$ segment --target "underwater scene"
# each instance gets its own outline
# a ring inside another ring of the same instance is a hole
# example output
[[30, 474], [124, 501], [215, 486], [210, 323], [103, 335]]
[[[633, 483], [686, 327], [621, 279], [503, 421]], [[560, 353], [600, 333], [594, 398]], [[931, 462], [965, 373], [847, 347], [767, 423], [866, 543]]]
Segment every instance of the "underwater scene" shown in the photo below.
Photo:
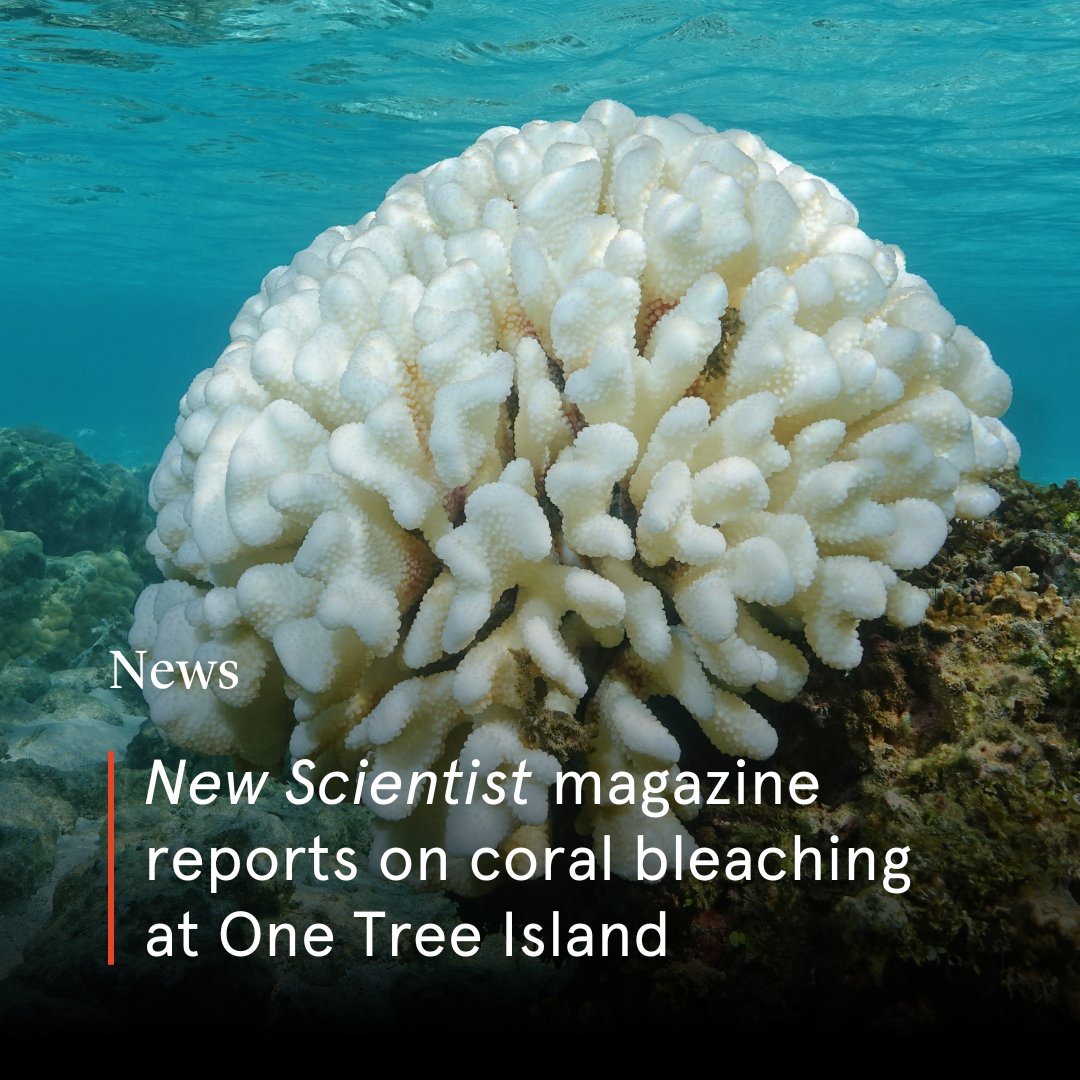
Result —
[[6, 330], [0, 416], [0, 1015], [7, 1030], [88, 1032], [318, 1022], [348, 1032], [402, 1027], [600, 1030], [641, 1022], [818, 1031], [826, 1024], [867, 1031], [1073, 1030], [1080, 1021], [1080, 513], [1076, 312], [1080, 309], [1080, 8], [1069, 2], [708, 3], [703, 0], [515, 5], [459, 0], [262, 0], [258, 3], [0, 0], [0, 274]]

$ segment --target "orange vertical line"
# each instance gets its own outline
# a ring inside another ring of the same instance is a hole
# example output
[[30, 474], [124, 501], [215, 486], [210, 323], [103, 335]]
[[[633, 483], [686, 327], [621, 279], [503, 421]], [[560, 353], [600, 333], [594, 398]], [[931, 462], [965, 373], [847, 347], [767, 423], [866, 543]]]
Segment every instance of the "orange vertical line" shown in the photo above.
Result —
[[107, 755], [107, 878], [107, 962], [109, 966], [115, 965], [115, 943], [114, 939], [115, 917], [115, 821], [114, 752], [109, 751]]

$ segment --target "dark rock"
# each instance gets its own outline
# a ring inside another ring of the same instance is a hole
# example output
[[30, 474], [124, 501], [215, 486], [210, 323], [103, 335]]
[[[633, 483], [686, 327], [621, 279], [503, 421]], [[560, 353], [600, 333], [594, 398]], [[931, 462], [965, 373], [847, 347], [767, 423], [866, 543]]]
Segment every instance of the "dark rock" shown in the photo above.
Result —
[[0, 536], [0, 584], [4, 587], [21, 583], [29, 579], [37, 579], [45, 576], [46, 562], [40, 538], [32, 532], [3, 531]]

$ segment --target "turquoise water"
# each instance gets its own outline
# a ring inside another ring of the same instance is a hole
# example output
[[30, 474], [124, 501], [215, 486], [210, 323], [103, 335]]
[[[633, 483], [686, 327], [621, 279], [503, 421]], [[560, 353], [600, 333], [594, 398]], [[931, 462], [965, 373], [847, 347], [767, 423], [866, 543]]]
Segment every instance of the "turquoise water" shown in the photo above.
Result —
[[461, 150], [488, 126], [577, 116], [597, 97], [618, 97], [640, 112], [691, 112], [712, 125], [753, 129], [784, 155], [833, 180], [860, 209], [865, 230], [905, 249], [909, 267], [927, 278], [953, 313], [986, 340], [1017, 388], [1008, 421], [1024, 447], [1023, 474], [1054, 481], [1080, 472], [1080, 446], [1075, 437], [1080, 368], [1075, 326], [1080, 300], [1080, 3], [929, 0], [851, 3], [701, 2], [518, 4], [432, 0], [165, 3], [0, 1], [0, 274], [5, 376], [0, 425], [40, 424], [76, 438], [94, 454], [131, 464], [155, 460], [171, 433], [177, 399], [197, 371], [217, 358], [234, 312], [263, 276], [328, 224], [354, 221], [375, 205], [396, 177]]

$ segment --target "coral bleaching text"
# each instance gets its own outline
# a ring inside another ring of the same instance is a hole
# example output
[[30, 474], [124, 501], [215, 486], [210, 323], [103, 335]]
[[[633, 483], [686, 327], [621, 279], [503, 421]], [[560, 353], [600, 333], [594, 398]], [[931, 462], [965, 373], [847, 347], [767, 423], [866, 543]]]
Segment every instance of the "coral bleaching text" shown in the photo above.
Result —
[[[620, 103], [599, 101], [580, 120], [491, 129], [460, 155], [398, 181], [374, 214], [322, 233], [241, 307], [223, 355], [193, 380], [151, 487], [158, 523], [148, 543], [167, 579], [142, 593], [129, 641], [151, 659], [237, 660], [236, 687], [146, 689], [153, 719], [174, 744], [266, 764], [290, 755], [340, 767], [360, 762], [404, 778], [457, 761], [466, 777], [527, 764], [532, 778], [521, 803], [411, 806], [406, 796], [373, 808], [382, 823], [375, 852], [391, 843], [439, 843], [462, 867], [478, 846], [543, 846], [549, 817], [548, 787], [569, 753], [602, 776], [675, 769], [681, 747], [656, 714], [658, 699], [675, 699], [721, 752], [765, 759], [776, 747], [766, 701], [792, 699], [806, 682], [809, 656], [840, 670], [860, 663], [859, 622], [884, 616], [902, 627], [921, 621], [928, 597], [901, 577], [937, 554], [953, 518], [982, 518], [998, 504], [987, 478], [1017, 463], [1018, 443], [1000, 421], [1012, 389], [982, 341], [952, 318], [923, 279], [907, 271], [902, 252], [861, 232], [855, 208], [828, 182], [787, 161], [747, 131], [718, 132], [688, 116], [638, 117]], [[638, 835], [667, 850], [685, 829], [674, 810], [661, 819], [602, 802], [582, 809], [580, 828], [609, 837], [616, 870], [630, 874]]]

